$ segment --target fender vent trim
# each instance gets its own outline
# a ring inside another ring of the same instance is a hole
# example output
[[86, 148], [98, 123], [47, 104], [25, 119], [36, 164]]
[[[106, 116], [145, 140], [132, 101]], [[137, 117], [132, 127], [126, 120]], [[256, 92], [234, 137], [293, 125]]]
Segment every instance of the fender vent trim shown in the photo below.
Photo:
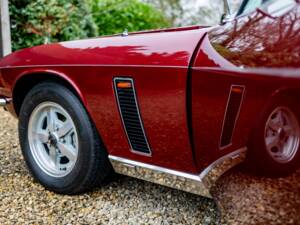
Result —
[[238, 120], [239, 115], [244, 97], [245, 90], [245, 86], [239, 85], [232, 85], [230, 91], [224, 118], [220, 141], [220, 149], [223, 149], [232, 145], [232, 140], [237, 120]]
[[132, 152], [148, 156], [151, 156], [152, 153], [146, 136], [139, 108], [133, 79], [129, 78], [122, 78], [114, 78], [114, 88], [117, 102], [124, 129]]

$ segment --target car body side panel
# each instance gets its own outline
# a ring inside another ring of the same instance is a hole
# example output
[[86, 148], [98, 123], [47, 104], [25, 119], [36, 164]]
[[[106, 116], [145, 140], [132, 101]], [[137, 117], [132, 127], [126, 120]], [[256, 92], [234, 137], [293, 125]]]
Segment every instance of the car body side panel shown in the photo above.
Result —
[[[193, 77], [192, 79], [194, 88], [192, 90], [193, 99], [192, 110], [193, 132], [196, 157], [198, 165], [204, 169], [219, 158], [235, 150], [247, 146], [250, 135], [259, 120], [260, 116], [272, 93], [280, 86], [279, 83], [280, 78], [273, 78], [274, 82], [270, 82], [267, 77], [258, 82], [255, 78], [258, 75], [251, 73], [243, 77], [245, 74], [237, 72], [207, 69], [196, 67], [193, 70]], [[233, 85], [245, 86], [245, 91], [239, 114], [236, 122], [231, 144], [221, 149], [220, 143], [224, 119], [226, 113], [228, 100], [232, 84]]]
[[[293, 90], [300, 90], [300, 60], [299, 53], [300, 47], [299, 28], [300, 22], [299, 18], [300, 10], [299, 3], [295, 8], [278, 18], [273, 17], [259, 10], [221, 26], [212, 29], [204, 39], [201, 45], [192, 70], [192, 117], [194, 141], [196, 157], [199, 166], [204, 168], [220, 157], [236, 149], [246, 146], [253, 131], [255, 133], [255, 128], [263, 111], [274, 95]], [[220, 148], [220, 140], [224, 118], [230, 91], [231, 85], [241, 85], [245, 87], [245, 93], [240, 112], [233, 134], [232, 144], [223, 149]]]
[[[126, 37], [116, 37], [68, 42], [37, 47], [18, 52], [3, 59], [0, 64], [2, 73], [2, 79], [6, 82], [5, 88], [13, 89], [16, 81], [26, 74], [37, 71], [53, 72], [66, 75], [79, 90], [82, 95], [82, 100], [89, 112], [101, 136], [109, 154], [159, 166], [189, 173], [198, 173], [199, 169], [195, 165], [191, 147], [187, 123], [186, 98], [186, 92], [188, 69], [192, 56], [198, 43], [207, 30], [202, 28], [175, 32], [151, 33], [134, 35]], [[152, 152], [152, 157], [139, 155], [131, 152], [121, 120], [117, 105], [113, 87], [113, 77], [129, 77], [134, 79], [135, 87], [141, 115], [146, 133]]]

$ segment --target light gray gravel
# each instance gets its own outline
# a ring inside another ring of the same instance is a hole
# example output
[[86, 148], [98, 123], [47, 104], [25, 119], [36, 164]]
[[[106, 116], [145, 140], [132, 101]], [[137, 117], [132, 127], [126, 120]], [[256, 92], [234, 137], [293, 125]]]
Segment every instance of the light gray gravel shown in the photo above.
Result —
[[27, 170], [22, 157], [17, 137], [16, 121], [6, 112], [0, 110], [0, 224], [116, 224], [125, 225], [130, 224], [134, 225], [141, 224], [261, 224], [300, 224], [300, 171], [290, 177], [283, 179], [265, 179], [252, 176], [238, 170], [232, 171], [220, 179], [214, 191], [218, 204], [222, 205], [223, 213], [221, 218], [217, 205], [214, 201], [194, 195], [130, 178], [121, 177], [109, 184], [92, 192], [78, 196], [65, 196], [57, 195], [45, 190], [42, 186], [33, 180]]
[[217, 224], [219, 217], [216, 204], [211, 200], [183, 192], [126, 177], [122, 177], [111, 183], [90, 193], [78, 196], [65, 196], [57, 195], [45, 190], [43, 187], [33, 180], [27, 170], [23, 160], [18, 142], [16, 128], [18, 122], [7, 113], [1, 110], [0, 113], [0, 218], [0, 224], [50, 224], [54, 225], [59, 224], [118, 224], [123, 225], [130, 224], [134, 225], [141, 224]]
[[240, 224], [271, 225], [300, 225], [300, 168], [297, 172], [290, 176], [285, 178], [268, 178], [258, 177], [242, 171], [244, 170], [240, 168], [236, 168], [223, 176], [217, 183], [216, 187], [213, 192], [218, 203], [222, 205], [222, 213], [226, 218], [227, 224]]

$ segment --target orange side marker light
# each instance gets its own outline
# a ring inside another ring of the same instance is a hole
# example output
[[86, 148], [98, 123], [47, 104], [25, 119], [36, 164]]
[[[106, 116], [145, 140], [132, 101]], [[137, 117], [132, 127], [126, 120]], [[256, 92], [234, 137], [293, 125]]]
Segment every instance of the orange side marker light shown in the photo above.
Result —
[[243, 87], [233, 87], [232, 90], [232, 92], [236, 93], [240, 93], [239, 94], [243, 92]]
[[127, 89], [132, 88], [132, 83], [130, 82], [124, 81], [122, 82], [118, 82], [117, 84], [117, 88], [123, 89]]

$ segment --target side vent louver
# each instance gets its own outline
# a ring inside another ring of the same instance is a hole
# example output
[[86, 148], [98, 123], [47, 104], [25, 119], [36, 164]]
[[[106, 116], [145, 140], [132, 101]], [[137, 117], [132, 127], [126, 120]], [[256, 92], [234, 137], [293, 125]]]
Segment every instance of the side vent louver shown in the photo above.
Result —
[[120, 113], [126, 134], [132, 151], [138, 153], [149, 155], [151, 152], [144, 129], [138, 105], [138, 103], [135, 91], [134, 84], [133, 80], [129, 78], [114, 78], [114, 86], [118, 105]]
[[224, 148], [232, 144], [232, 139], [237, 119], [238, 119], [239, 113], [243, 99], [245, 88], [244, 86], [234, 85], [232, 85], [231, 88], [229, 97], [226, 110], [224, 119], [223, 124], [222, 134], [221, 135], [220, 148]]

